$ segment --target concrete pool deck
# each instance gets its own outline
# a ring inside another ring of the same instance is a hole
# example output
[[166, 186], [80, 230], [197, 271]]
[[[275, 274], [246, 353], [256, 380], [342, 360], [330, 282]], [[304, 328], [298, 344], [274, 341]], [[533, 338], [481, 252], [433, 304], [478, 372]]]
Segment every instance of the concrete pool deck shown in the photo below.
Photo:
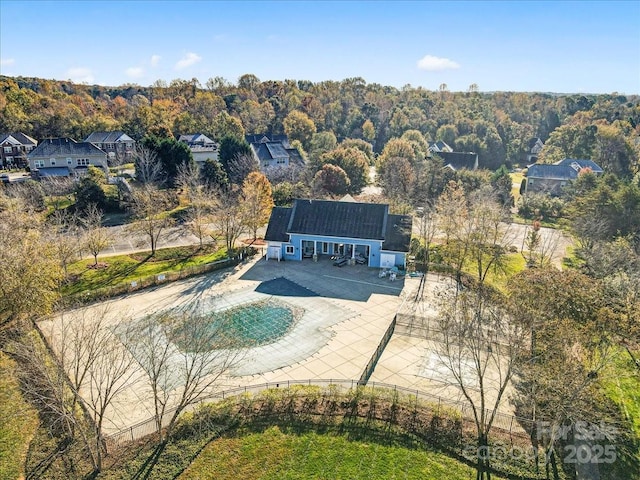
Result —
[[[156, 312], [217, 298], [221, 300], [232, 299], [234, 304], [251, 301], [263, 297], [276, 296], [282, 301], [300, 306], [307, 312], [308, 321], [302, 322], [295, 336], [284, 336], [277, 342], [250, 350], [245, 359], [216, 384], [217, 390], [266, 382], [313, 379], [358, 379], [361, 375], [407, 293], [416, 289], [420, 278], [398, 277], [395, 281], [378, 277], [378, 270], [359, 265], [335, 267], [330, 260], [294, 262], [280, 262], [255, 258], [232, 269], [201, 276], [114, 299], [82, 309], [84, 315], [97, 315], [106, 308], [108, 312], [106, 326], [113, 328], [124, 321], [145, 316]], [[153, 400], [144, 369], [135, 362], [125, 387], [115, 397], [104, 424], [105, 435], [122, 430], [153, 416]], [[272, 280], [284, 278], [314, 293], [301, 296], [299, 292], [272, 290]], [[62, 320], [60, 316], [40, 322], [40, 327], [56, 349], [56, 332]]]

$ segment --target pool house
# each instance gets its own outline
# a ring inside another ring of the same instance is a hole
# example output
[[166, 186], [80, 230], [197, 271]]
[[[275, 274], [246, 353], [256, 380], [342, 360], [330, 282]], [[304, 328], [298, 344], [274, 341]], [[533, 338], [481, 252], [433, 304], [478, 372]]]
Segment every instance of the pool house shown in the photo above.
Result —
[[292, 207], [275, 207], [271, 214], [265, 237], [267, 243], [266, 260], [317, 261], [326, 258], [344, 258], [351, 264], [361, 264], [377, 268], [405, 267], [410, 244], [412, 225], [412, 216], [389, 214], [389, 205], [346, 201], [338, 201], [303, 199], [295, 199]]

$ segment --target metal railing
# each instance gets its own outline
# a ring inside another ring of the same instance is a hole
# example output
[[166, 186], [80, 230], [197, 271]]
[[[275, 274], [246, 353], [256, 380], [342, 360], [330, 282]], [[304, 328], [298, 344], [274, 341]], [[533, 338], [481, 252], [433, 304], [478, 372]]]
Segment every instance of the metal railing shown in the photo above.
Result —
[[[308, 379], [306, 380], [290, 380], [279, 382], [273, 382], [244, 386], [218, 392], [203, 398], [197, 403], [189, 406], [185, 411], [192, 411], [201, 405], [247, 394], [254, 395], [269, 389], [289, 389], [296, 386], [316, 386], [325, 388], [324, 395], [339, 393], [344, 394], [362, 388], [372, 389], [382, 396], [386, 394], [394, 395], [398, 394], [403, 395], [405, 403], [429, 408], [437, 415], [446, 410], [456, 410], [465, 421], [474, 421], [475, 416], [472, 407], [466, 403], [444, 398], [422, 391], [396, 385], [378, 382], [372, 382], [363, 387], [358, 380], [330, 379]], [[108, 446], [119, 446], [157, 432], [156, 418], [152, 417], [119, 431], [104, 436]], [[524, 441], [530, 439], [526, 432], [530, 430], [533, 422], [528, 419], [518, 417], [500, 412], [496, 412], [492, 427], [507, 433], [513, 439]], [[175, 409], [166, 412], [163, 418], [162, 427], [166, 427]], [[492, 415], [493, 411], [486, 409], [486, 415]]]
[[396, 324], [396, 317], [395, 315], [392, 321], [386, 331], [376, 349], [365, 368], [358, 382], [359, 385], [366, 385], [370, 378], [381, 356], [393, 335]]

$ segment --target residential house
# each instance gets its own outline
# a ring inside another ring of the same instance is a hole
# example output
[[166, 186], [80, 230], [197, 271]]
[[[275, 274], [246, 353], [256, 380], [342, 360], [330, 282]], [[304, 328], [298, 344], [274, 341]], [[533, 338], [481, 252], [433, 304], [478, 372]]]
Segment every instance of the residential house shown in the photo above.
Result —
[[428, 149], [431, 153], [435, 153], [438, 154], [442, 152], [453, 152], [453, 148], [452, 148], [445, 142], [441, 140], [440, 141], [434, 142], [430, 142], [429, 145]]
[[318, 259], [339, 255], [351, 260], [364, 259], [369, 267], [383, 268], [396, 266], [404, 268], [406, 264], [406, 256], [409, 250], [412, 228], [412, 217], [408, 215], [394, 215], [389, 213], [389, 206], [385, 204], [361, 203], [350, 201], [338, 201], [303, 199], [295, 199], [292, 207], [275, 207], [272, 212], [265, 236], [267, 243], [266, 259], [289, 260]]
[[529, 140], [527, 149], [526, 160], [526, 164], [529, 165], [537, 162], [539, 154], [544, 146], [544, 144], [541, 139], [536, 137]]
[[208, 159], [218, 161], [218, 156], [219, 144], [215, 142], [204, 134], [198, 133], [191, 135], [180, 135], [178, 141], [186, 143], [190, 148], [194, 160], [198, 165], [202, 165]]
[[108, 157], [109, 163], [128, 163], [133, 161], [136, 141], [122, 131], [113, 131], [111, 132], [92, 132], [83, 142], [92, 143], [100, 149], [107, 153]]
[[291, 165], [303, 165], [304, 161], [296, 148], [291, 148], [287, 135], [272, 135], [266, 134], [264, 135], [246, 135], [245, 139], [250, 146], [254, 157], [263, 171], [271, 167], [287, 167]]
[[18, 132], [17, 133], [5, 134], [0, 135], [0, 165], [4, 168], [10, 169], [13, 168], [23, 168], [28, 165], [27, 154], [33, 150], [37, 146], [38, 142], [24, 133]]
[[89, 164], [101, 168], [108, 176], [108, 154], [90, 142], [77, 142], [70, 138], [53, 138], [44, 140], [28, 154], [28, 160], [32, 175], [38, 178], [53, 176], [61, 176], [66, 177], [73, 176], [77, 177], [85, 174]]
[[478, 154], [471, 152], [449, 152], [443, 151], [436, 154], [443, 159], [445, 167], [455, 171], [466, 169], [467, 170], [478, 170]]
[[558, 196], [562, 194], [562, 190], [572, 181], [576, 179], [581, 172], [586, 171], [590, 171], [597, 175], [602, 174], [603, 171], [601, 167], [591, 160], [566, 158], [554, 164], [535, 164], [528, 167], [526, 178], [526, 187], [525, 192], [536, 192], [548, 194], [552, 196]]
[[436, 155], [442, 159], [444, 163], [444, 166], [454, 171], [457, 171], [462, 169], [473, 170], [478, 170], [478, 154], [471, 152], [454, 152], [453, 148], [449, 146], [446, 142], [440, 140], [436, 142], [430, 142], [428, 149], [430, 155]]

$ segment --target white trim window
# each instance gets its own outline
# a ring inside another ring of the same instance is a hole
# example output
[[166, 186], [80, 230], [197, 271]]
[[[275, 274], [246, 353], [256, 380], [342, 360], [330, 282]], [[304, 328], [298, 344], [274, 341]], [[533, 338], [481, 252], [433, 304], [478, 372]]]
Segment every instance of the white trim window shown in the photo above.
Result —
[[292, 245], [286, 245], [285, 248], [285, 254], [288, 255], [293, 255], [294, 253], [294, 246]]
[[51, 166], [55, 166], [56, 164], [56, 160], [55, 158], [51, 158], [50, 160], [50, 164]]
[[76, 161], [77, 166], [89, 166], [90, 164], [90, 163], [89, 159], [83, 158], [77, 158]]
[[12, 153], [13, 149], [11, 146], [5, 146], [4, 149], [4, 153]]
[[72, 165], [73, 161], [72, 163], [72, 158], [67, 157], [69, 158], [66, 159], [67, 165]]
[[34, 164], [35, 168], [44, 168], [45, 166], [45, 161], [40, 159], [36, 160], [34, 160]]

